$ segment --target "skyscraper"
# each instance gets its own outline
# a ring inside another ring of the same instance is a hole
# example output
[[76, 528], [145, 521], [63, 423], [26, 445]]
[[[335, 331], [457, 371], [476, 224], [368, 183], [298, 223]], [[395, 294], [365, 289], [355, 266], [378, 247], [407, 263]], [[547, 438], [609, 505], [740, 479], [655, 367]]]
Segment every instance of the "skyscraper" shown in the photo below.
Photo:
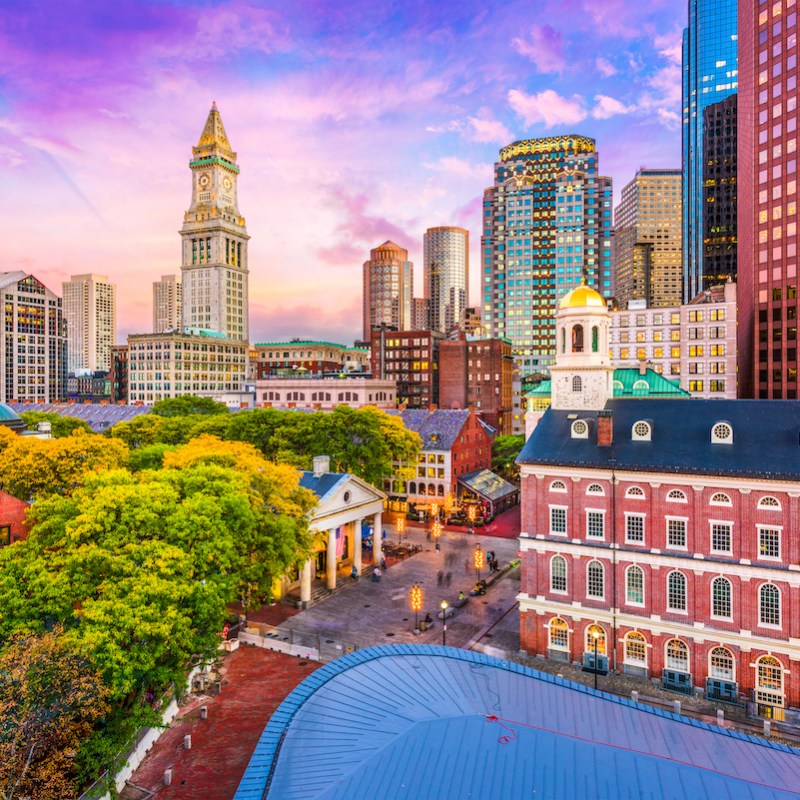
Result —
[[179, 275], [166, 275], [161, 277], [160, 281], [153, 282], [153, 333], [162, 333], [180, 328], [182, 324], [182, 285]]
[[704, 258], [703, 228], [703, 167], [704, 163], [703, 146], [704, 111], [707, 106], [720, 101], [737, 91], [738, 79], [737, 50], [737, 0], [688, 0], [688, 26], [683, 33], [682, 61], [683, 77], [682, 98], [683, 116], [682, 139], [683, 197], [683, 258], [684, 270], [683, 301], [687, 302], [703, 289]]
[[741, 397], [798, 399], [797, 319], [797, 136], [797, 77], [797, 16], [793, 0], [765, 3], [760, 0], [741, 0], [739, 7], [740, 78], [738, 104], [738, 176], [739, 392]]
[[585, 137], [570, 135], [513, 142], [502, 150], [495, 166], [495, 184], [484, 191], [481, 260], [481, 281], [483, 316], [489, 338], [509, 338], [523, 376], [547, 369], [555, 353], [555, 312], [558, 299], [584, 279], [607, 297], [611, 296], [611, 179], [600, 176], [595, 140]]
[[390, 241], [386, 242], [370, 251], [370, 260], [363, 263], [363, 323], [364, 341], [370, 341], [373, 327], [386, 325], [402, 331], [412, 329], [412, 319], [413, 265], [408, 258], [408, 251]]
[[244, 219], [238, 210], [237, 179], [240, 171], [217, 109], [214, 102], [189, 165], [192, 173], [192, 199], [190, 208], [185, 214], [182, 230], [182, 257], [183, 327], [214, 331], [236, 340], [248, 341], [248, 279], [247, 234]]
[[116, 286], [109, 283], [108, 277], [92, 274], [72, 275], [70, 281], [62, 283], [63, 301], [63, 316], [67, 324], [68, 371], [73, 373], [80, 371], [109, 371], [111, 367], [111, 346], [116, 343]]
[[666, 307], [680, 305], [682, 292], [681, 199], [681, 169], [640, 169], [632, 180], [623, 188], [621, 201], [615, 210], [615, 243], [616, 297], [620, 308], [626, 308], [629, 300], [644, 299], [649, 307]]
[[424, 262], [424, 297], [428, 304], [429, 328], [448, 335], [452, 328], [458, 325], [468, 304], [468, 280], [469, 234], [467, 230], [459, 227], [443, 226], [428, 229], [423, 238]]

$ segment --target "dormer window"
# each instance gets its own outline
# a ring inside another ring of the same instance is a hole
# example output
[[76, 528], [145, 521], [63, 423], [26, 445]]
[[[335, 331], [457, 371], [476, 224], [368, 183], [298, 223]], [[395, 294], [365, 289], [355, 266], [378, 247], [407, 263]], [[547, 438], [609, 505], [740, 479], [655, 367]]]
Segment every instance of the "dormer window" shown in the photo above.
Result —
[[589, 431], [588, 423], [584, 420], [578, 419], [573, 422], [571, 428], [571, 434], [572, 438], [577, 438], [588, 439]]
[[711, 433], [711, 442], [716, 443], [733, 444], [733, 431], [732, 427], [728, 422], [720, 421], [713, 426]]
[[652, 437], [652, 428], [649, 422], [641, 420], [634, 423], [632, 427], [632, 435], [631, 437], [633, 441], [650, 441]]

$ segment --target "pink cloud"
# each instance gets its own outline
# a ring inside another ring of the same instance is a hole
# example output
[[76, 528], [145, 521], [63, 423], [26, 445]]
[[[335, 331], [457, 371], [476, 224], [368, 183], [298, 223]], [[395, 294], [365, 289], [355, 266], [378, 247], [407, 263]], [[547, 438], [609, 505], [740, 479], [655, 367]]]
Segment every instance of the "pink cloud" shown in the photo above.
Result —
[[627, 106], [620, 101], [607, 95], [595, 95], [596, 106], [592, 111], [592, 117], [596, 119], [608, 119], [614, 116], [622, 114], [627, 114], [635, 110], [635, 106]]
[[598, 57], [595, 61], [595, 65], [597, 70], [602, 76], [607, 78], [615, 75], [619, 72], [610, 61], [603, 57]]
[[519, 53], [532, 61], [540, 73], [558, 73], [563, 71], [565, 67], [565, 60], [563, 48], [563, 38], [561, 32], [548, 25], [534, 25], [531, 29], [529, 40], [516, 37], [512, 39], [512, 45]]
[[586, 119], [587, 115], [583, 98], [578, 95], [574, 95], [570, 98], [563, 97], [550, 88], [531, 95], [516, 89], [508, 91], [508, 100], [511, 107], [523, 120], [528, 127], [542, 122], [546, 127], [575, 124]]
[[[469, 117], [468, 122], [470, 126], [470, 132], [468, 136], [472, 141], [483, 143], [493, 143], [503, 145], [508, 143], [514, 139], [513, 135], [503, 123], [488, 116], [480, 116], [478, 117]], [[490, 112], [486, 110], [483, 112], [488, 115]]]

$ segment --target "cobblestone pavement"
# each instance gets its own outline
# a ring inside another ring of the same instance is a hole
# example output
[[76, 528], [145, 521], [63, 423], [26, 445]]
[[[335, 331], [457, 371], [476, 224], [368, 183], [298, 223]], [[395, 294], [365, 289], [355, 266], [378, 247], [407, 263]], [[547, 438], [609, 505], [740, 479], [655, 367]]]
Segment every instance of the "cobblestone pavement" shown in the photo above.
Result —
[[[452, 607], [462, 590], [466, 594], [475, 584], [477, 576], [472, 566], [474, 545], [479, 542], [484, 550], [494, 552], [502, 568], [517, 556], [517, 540], [449, 532], [442, 534], [438, 553], [423, 530], [407, 529], [402, 541], [423, 545], [423, 551], [389, 567], [379, 583], [364, 578], [348, 584], [345, 588], [281, 624], [282, 631], [295, 637], [301, 632], [317, 635], [330, 641], [358, 647], [395, 642], [442, 643], [442, 626], [438, 616], [441, 601], [446, 600]], [[472, 597], [448, 619], [447, 645], [464, 647], [486, 632], [501, 631], [518, 630], [518, 617], [515, 613], [519, 582], [518, 570], [513, 569], [490, 586], [485, 596]], [[417, 583], [423, 591], [423, 608], [419, 616], [420, 621], [429, 613], [434, 620], [432, 628], [418, 635], [414, 635], [415, 615], [410, 609], [410, 589]], [[387, 541], [396, 541], [396, 532], [387, 525]], [[489, 573], [485, 567], [480, 576], [487, 579]], [[514, 650], [518, 649], [518, 643], [509, 642]]]

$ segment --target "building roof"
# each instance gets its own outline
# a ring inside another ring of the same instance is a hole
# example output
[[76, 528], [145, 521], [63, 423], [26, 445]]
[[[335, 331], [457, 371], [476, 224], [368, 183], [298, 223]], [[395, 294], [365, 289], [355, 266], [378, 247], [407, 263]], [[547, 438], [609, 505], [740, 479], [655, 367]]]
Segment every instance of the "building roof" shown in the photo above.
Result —
[[[689, 402], [679, 399], [653, 399], [644, 404], [630, 399], [616, 399], [607, 402], [605, 408], [613, 413], [613, 447], [601, 447], [596, 444], [597, 411], [547, 410], [522, 449], [516, 463], [602, 468], [608, 469], [613, 456], [615, 469], [795, 480], [800, 479], [800, 405], [796, 401], [764, 400], [707, 400], [694, 398]], [[726, 422], [733, 431], [732, 443], [712, 443], [712, 429], [720, 422]], [[651, 439], [647, 441], [632, 441], [632, 426], [639, 421], [647, 421], [651, 427]], [[588, 438], [572, 438], [571, 425], [577, 419], [588, 420], [590, 429]]]
[[422, 450], [450, 451], [469, 417], [469, 410], [438, 409], [433, 411], [426, 409], [410, 409], [399, 412], [388, 410], [387, 413], [400, 415], [406, 428], [419, 434], [422, 440]]
[[[615, 368], [613, 375], [613, 392], [615, 398], [630, 397], [691, 397], [690, 393], [680, 387], [679, 383], [666, 378], [650, 368], [646, 368], [643, 374], [639, 368]], [[544, 380], [525, 395], [527, 396], [543, 398], [551, 396], [551, 380]]]
[[95, 431], [100, 432], [105, 430], [118, 422], [128, 421], [151, 410], [151, 406], [96, 404], [98, 403], [86, 404], [17, 403], [10, 406], [13, 410], [20, 413], [30, 411], [53, 412], [65, 417], [73, 417], [84, 420]]
[[4, 403], [0, 403], [0, 421], [4, 422], [11, 421], [20, 420], [19, 416], [10, 405]]
[[278, 342], [256, 343], [250, 346], [255, 348], [268, 347], [289, 347], [314, 346], [331, 347], [346, 350], [360, 349], [350, 346], [326, 341], [308, 340], [303, 340], [297, 339], [286, 341]]
[[585, 284], [581, 284], [567, 293], [560, 301], [559, 308], [562, 309], [580, 307], [599, 307], [604, 309], [607, 307], [604, 298], [596, 291]]
[[639, 797], [677, 800], [688, 797], [721, 797], [754, 800], [795, 797], [797, 793], [800, 751], [648, 707], [509, 662], [465, 650], [417, 644], [399, 644], [356, 651], [321, 667], [293, 690], [272, 717], [259, 741], [233, 800], [371, 800], [379, 796], [388, 800], [435, 800], [559, 798]]
[[519, 489], [488, 469], [482, 469], [458, 476], [457, 482], [490, 501], [494, 502], [513, 494], [517, 493]]
[[301, 471], [299, 485], [315, 493], [321, 501], [334, 492], [336, 488], [349, 479], [350, 475], [346, 473], [334, 473], [326, 472], [316, 477], [312, 471]]

